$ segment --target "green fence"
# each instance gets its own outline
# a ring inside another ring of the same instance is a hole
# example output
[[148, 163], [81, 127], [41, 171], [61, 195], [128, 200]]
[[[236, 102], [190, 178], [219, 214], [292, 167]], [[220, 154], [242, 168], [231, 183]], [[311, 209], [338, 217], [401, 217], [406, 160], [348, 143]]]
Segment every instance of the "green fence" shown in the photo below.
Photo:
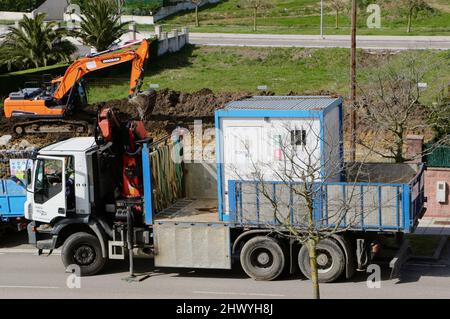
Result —
[[[450, 168], [450, 146], [440, 146], [432, 150], [429, 154], [426, 154], [425, 159], [427, 166], [432, 167], [443, 167]], [[427, 145], [426, 148], [427, 149], [431, 147], [431, 145]]]

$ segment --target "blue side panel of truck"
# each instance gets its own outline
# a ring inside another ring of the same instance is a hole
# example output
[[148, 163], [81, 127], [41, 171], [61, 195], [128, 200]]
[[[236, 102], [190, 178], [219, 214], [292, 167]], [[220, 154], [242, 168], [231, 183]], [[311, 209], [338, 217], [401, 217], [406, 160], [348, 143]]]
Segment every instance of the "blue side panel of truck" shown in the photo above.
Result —
[[142, 147], [142, 167], [143, 177], [144, 199], [144, 206], [145, 222], [148, 226], [153, 224], [153, 215], [152, 192], [151, 171], [151, 167], [149, 150], [147, 142]]
[[[314, 203], [314, 222], [326, 228], [340, 227], [355, 231], [389, 231], [409, 233], [414, 231], [416, 224], [423, 211], [424, 198], [423, 165], [416, 176], [408, 183], [389, 184], [385, 183], [317, 182], [315, 186], [316, 199]], [[256, 181], [247, 181], [229, 180], [229, 189], [230, 222], [240, 225], [251, 226], [262, 226], [279, 223], [280, 216], [289, 218], [291, 223], [299, 227], [305, 226], [301, 219], [305, 215], [301, 213], [302, 205], [297, 205], [293, 199], [294, 195], [292, 191], [295, 187], [294, 183], [288, 185], [284, 182], [264, 181], [264, 185]], [[282, 193], [284, 188], [286, 201], [275, 198]], [[261, 204], [264, 201], [275, 204], [274, 206]], [[338, 224], [333, 222], [333, 216], [338, 216]], [[344, 198], [351, 193], [353, 198]], [[286, 214], [281, 213], [284, 205]], [[268, 194], [273, 198], [267, 199]], [[264, 188], [264, 195], [260, 193]], [[330, 200], [332, 196], [334, 201]]]
[[6, 221], [11, 218], [24, 217], [24, 204], [26, 200], [26, 191], [22, 186], [18, 185], [13, 181], [8, 179], [0, 180], [0, 218], [2, 221]]

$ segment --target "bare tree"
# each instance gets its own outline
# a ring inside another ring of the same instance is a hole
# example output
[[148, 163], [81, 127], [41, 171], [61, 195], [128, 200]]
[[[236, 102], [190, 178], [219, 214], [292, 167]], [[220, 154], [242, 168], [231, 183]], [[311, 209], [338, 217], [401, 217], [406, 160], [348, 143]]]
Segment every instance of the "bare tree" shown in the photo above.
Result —
[[[263, 161], [255, 160], [251, 148], [243, 142], [247, 152], [247, 157], [251, 163], [250, 176], [244, 173], [237, 167], [232, 168], [238, 179], [243, 181], [239, 187], [242, 191], [241, 200], [247, 203], [248, 198], [257, 197], [259, 208], [259, 219], [266, 221], [265, 226], [278, 236], [300, 243], [299, 264], [302, 271], [312, 282], [313, 296], [316, 300], [320, 298], [319, 282], [333, 281], [342, 274], [344, 264], [330, 261], [332, 252], [336, 252], [334, 258], [342, 258], [341, 251], [333, 237], [361, 224], [361, 213], [367, 219], [379, 209], [375, 203], [367, 204], [367, 210], [361, 210], [361, 199], [364, 195], [359, 181], [370, 181], [370, 177], [364, 173], [364, 162], [348, 164], [345, 168], [349, 176], [348, 183], [344, 188], [339, 182], [344, 169], [343, 159], [339, 155], [342, 149], [342, 142], [338, 136], [331, 134], [323, 139], [312, 121], [303, 126], [302, 130], [293, 130], [291, 126], [285, 125], [285, 134], [275, 135], [271, 145], [278, 145], [275, 154], [276, 161], [271, 160]], [[326, 211], [318, 210], [317, 205], [326, 192], [329, 196], [326, 203]], [[239, 212], [242, 217], [254, 215], [254, 208], [250, 206], [248, 210]], [[257, 188], [253, 187], [256, 181]]]
[[428, 116], [430, 125], [432, 126], [435, 134], [434, 137], [434, 141], [437, 142], [441, 141], [441, 144], [447, 144], [450, 140], [450, 83], [441, 88], [437, 95], [436, 100], [430, 105], [429, 110], [429, 116]]
[[242, 7], [252, 9], [253, 13], [253, 31], [256, 32], [257, 30], [257, 18], [259, 10], [271, 7], [273, 6], [273, 0], [241, 0], [239, 5]]
[[203, 1], [204, 0], [189, 0], [191, 3], [195, 5], [195, 21], [196, 27], [198, 27], [200, 26], [199, 17], [199, 8]]
[[348, 0], [330, 0], [331, 7], [335, 10], [335, 28], [338, 29], [340, 21], [339, 20], [339, 15], [348, 5]]
[[405, 8], [407, 16], [407, 32], [410, 33], [412, 28], [412, 21], [415, 16], [421, 11], [431, 11], [432, 9], [427, 3], [426, 1], [422, 0], [403, 0], [400, 2], [403, 8]]
[[421, 99], [428, 75], [440, 65], [442, 61], [436, 60], [431, 60], [429, 55], [413, 52], [401, 55], [398, 59], [389, 60], [383, 63], [369, 75], [364, 85], [360, 87], [360, 101], [358, 102], [359, 114], [361, 124], [358, 139], [359, 144], [367, 148], [367, 140], [374, 136], [379, 140], [380, 149], [372, 150], [378, 155], [386, 159], [392, 160], [397, 163], [401, 163], [412, 160], [404, 154], [406, 134], [419, 133], [426, 129], [429, 125], [426, 120], [429, 112], [426, 106], [421, 103]]

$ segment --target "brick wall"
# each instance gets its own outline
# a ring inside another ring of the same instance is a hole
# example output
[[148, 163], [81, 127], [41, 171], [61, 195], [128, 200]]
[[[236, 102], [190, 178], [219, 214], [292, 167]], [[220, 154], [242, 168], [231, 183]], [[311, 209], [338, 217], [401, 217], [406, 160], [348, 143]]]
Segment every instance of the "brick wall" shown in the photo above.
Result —
[[[450, 168], [438, 168], [428, 167], [425, 173], [425, 183], [424, 188], [427, 199], [426, 205], [427, 209], [425, 216], [428, 217], [450, 217], [449, 189], [450, 181]], [[437, 188], [437, 181], [444, 181], [446, 184], [446, 195], [445, 202], [438, 202], [436, 198]]]

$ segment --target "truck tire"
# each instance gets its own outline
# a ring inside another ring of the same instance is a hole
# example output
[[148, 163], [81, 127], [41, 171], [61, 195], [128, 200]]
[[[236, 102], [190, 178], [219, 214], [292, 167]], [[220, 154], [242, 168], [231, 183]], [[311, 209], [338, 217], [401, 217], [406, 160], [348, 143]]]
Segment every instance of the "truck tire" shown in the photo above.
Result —
[[285, 267], [285, 257], [282, 248], [277, 240], [273, 238], [264, 236], [257, 236], [246, 242], [243, 247], [240, 254], [240, 259], [242, 267], [247, 275], [256, 280], [263, 280], [268, 281], [273, 280], [280, 276]]
[[[330, 239], [322, 239], [317, 245], [318, 277], [318, 281], [321, 283], [327, 283], [336, 281], [342, 274], [345, 268], [345, 257], [343, 252], [339, 245], [334, 241]], [[300, 250], [298, 256], [298, 262], [301, 272], [309, 279], [311, 279], [311, 274], [308, 249], [306, 245], [303, 245]]]
[[61, 256], [63, 264], [66, 268], [72, 265], [76, 265], [80, 267], [80, 276], [89, 276], [94, 275], [101, 271], [105, 264], [107, 259], [103, 257], [100, 243], [98, 238], [91, 234], [83, 232], [79, 232], [73, 234], [67, 238], [62, 248]]

